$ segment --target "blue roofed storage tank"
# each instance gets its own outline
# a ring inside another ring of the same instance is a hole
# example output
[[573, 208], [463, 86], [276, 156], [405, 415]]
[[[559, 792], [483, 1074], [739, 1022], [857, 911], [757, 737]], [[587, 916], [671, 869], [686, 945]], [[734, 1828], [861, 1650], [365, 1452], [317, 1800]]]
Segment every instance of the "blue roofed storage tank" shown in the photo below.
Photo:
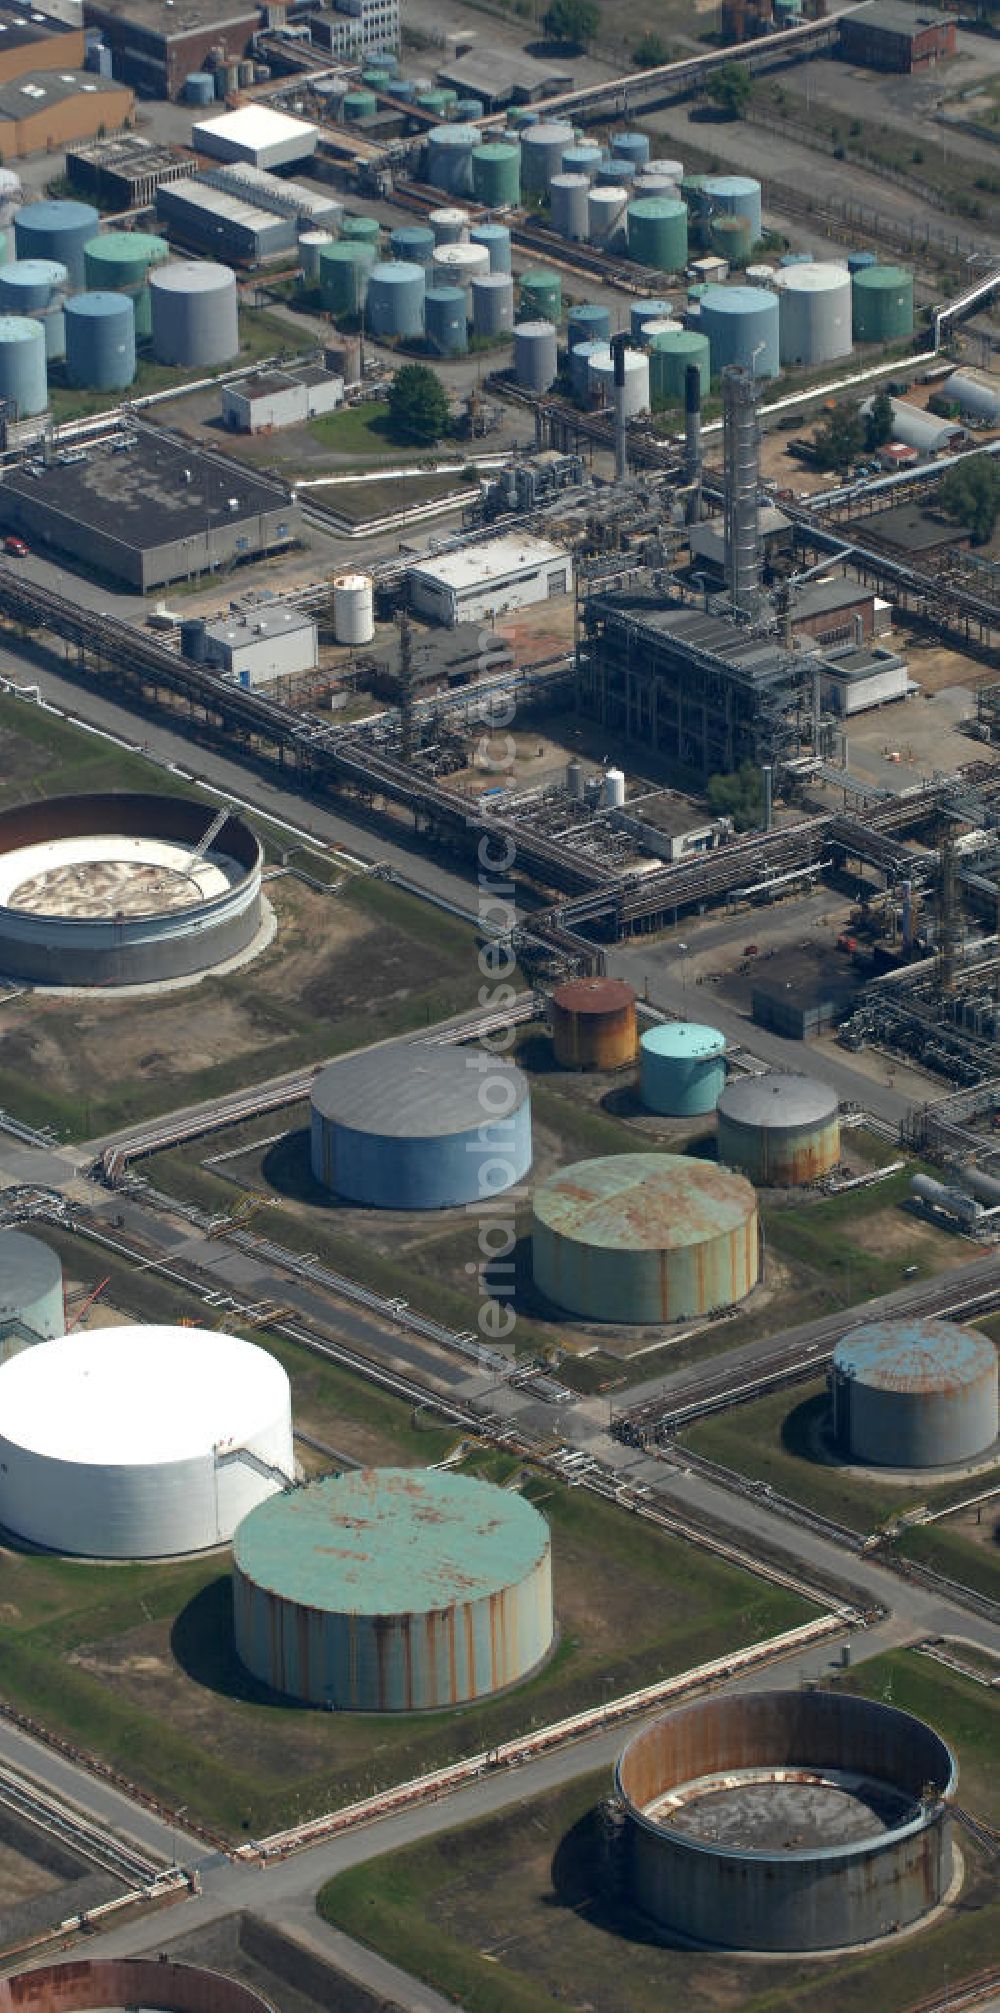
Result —
[[99, 390], [124, 389], [133, 382], [136, 371], [135, 325], [133, 302], [127, 295], [114, 292], [82, 292], [67, 301], [65, 310], [67, 375], [73, 385]]
[[511, 234], [508, 226], [493, 221], [474, 225], [469, 231], [469, 242], [486, 248], [489, 256], [491, 273], [511, 273]]
[[430, 186], [452, 194], [468, 195], [473, 192], [472, 160], [474, 152], [482, 144], [482, 134], [475, 126], [457, 123], [433, 128], [428, 134], [425, 179]]
[[424, 1210], [464, 1206], [501, 1192], [525, 1177], [532, 1161], [529, 1081], [514, 1064], [494, 1057], [484, 1071], [482, 1052], [399, 1043], [335, 1060], [316, 1078], [311, 1095], [312, 1169], [317, 1182], [345, 1199], [373, 1208]]
[[373, 265], [369, 271], [366, 314], [367, 333], [376, 338], [412, 338], [423, 334], [426, 281], [425, 269], [422, 265], [401, 260]]
[[425, 295], [425, 332], [429, 348], [438, 355], [454, 355], [464, 353], [467, 348], [468, 334], [467, 296], [464, 286], [442, 285], [428, 288]]
[[738, 1169], [758, 1185], [784, 1187], [807, 1184], [827, 1174], [838, 1162], [840, 1154], [839, 1103], [835, 1092], [816, 1080], [788, 1073], [770, 1072], [763, 1075], [730, 1080], [717, 1102], [719, 1162]]
[[553, 1635], [550, 1535], [545, 1518], [518, 1494], [470, 1477], [431, 1470], [386, 1468], [329, 1476], [271, 1500], [247, 1517], [235, 1534], [233, 1558], [234, 1628], [237, 1652], [246, 1669], [273, 1690], [329, 1709], [404, 1712], [452, 1707], [491, 1695], [527, 1677], [549, 1653]]
[[640, 1096], [647, 1109], [663, 1115], [688, 1116], [712, 1112], [725, 1085], [725, 1036], [716, 1029], [694, 1022], [668, 1023], [651, 1028], [642, 1036], [640, 1059]]
[[74, 200], [53, 200], [27, 204], [15, 217], [15, 240], [18, 259], [41, 259], [58, 262], [66, 266], [72, 286], [81, 287], [85, 282], [84, 247], [99, 230], [100, 218], [97, 209], [89, 204]]
[[996, 1347], [988, 1337], [940, 1319], [915, 1318], [864, 1324], [843, 1337], [834, 1351], [830, 1378], [833, 1436], [838, 1451], [846, 1458], [868, 1464], [901, 1469], [948, 1468], [968, 1462], [994, 1445], [998, 1431], [998, 1361]]
[[57, 1254], [39, 1238], [23, 1231], [13, 1229], [0, 1232], [0, 1360], [4, 1360], [19, 1347], [36, 1339], [51, 1339], [65, 1333], [63, 1280], [61, 1264]]
[[719, 377], [726, 366], [736, 363], [753, 371], [757, 377], [770, 377], [779, 374], [779, 310], [777, 296], [767, 289], [756, 287], [708, 285], [701, 296], [699, 327], [710, 343], [712, 378]]
[[45, 335], [40, 321], [26, 317], [3, 314], [0, 318], [0, 398], [8, 404], [17, 418], [35, 417], [46, 410], [48, 398]]
[[17, 260], [0, 270], [0, 312], [37, 318], [43, 329], [47, 362], [60, 361], [65, 355], [65, 332], [64, 309], [69, 277], [66, 266], [54, 260]]
[[748, 224], [751, 244], [760, 240], [762, 227], [760, 182], [750, 177], [732, 174], [705, 177], [702, 181], [699, 198], [700, 208], [714, 216], [722, 215], [741, 218]]
[[671, 1154], [629, 1153], [580, 1162], [564, 1169], [536, 1187], [533, 1203], [532, 1256], [534, 1284], [552, 1302], [587, 1320], [631, 1324], [660, 1323], [704, 1315], [744, 1299], [759, 1277], [758, 1219], [755, 1192], [745, 1180], [712, 1163]]

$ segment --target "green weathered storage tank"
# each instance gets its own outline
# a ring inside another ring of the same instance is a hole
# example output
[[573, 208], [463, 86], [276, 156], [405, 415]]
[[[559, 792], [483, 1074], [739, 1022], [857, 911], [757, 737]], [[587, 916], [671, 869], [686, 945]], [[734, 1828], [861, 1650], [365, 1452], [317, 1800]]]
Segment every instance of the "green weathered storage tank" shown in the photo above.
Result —
[[324, 307], [334, 315], [359, 313], [365, 303], [369, 270], [376, 260], [376, 249], [372, 244], [350, 240], [335, 242], [321, 249], [319, 261], [320, 288]]
[[471, 160], [473, 194], [477, 202], [490, 209], [496, 209], [516, 206], [520, 199], [520, 148], [512, 143], [498, 140], [485, 143], [474, 150]]
[[653, 196], [637, 199], [628, 205], [626, 216], [629, 257], [640, 264], [668, 272], [684, 270], [688, 256], [687, 209], [683, 202], [675, 198]]
[[168, 261], [170, 249], [166, 239], [151, 233], [119, 231], [109, 231], [90, 240], [84, 247], [85, 282], [87, 290], [126, 293], [132, 298], [135, 312], [135, 337], [149, 336], [151, 329], [151, 314], [147, 276], [150, 268]]
[[732, 268], [745, 265], [749, 259], [754, 241], [750, 220], [739, 214], [720, 214], [713, 217], [709, 222], [707, 236], [708, 248], [713, 254], [726, 260]]
[[346, 93], [343, 100], [343, 113], [345, 121], [354, 122], [373, 116], [377, 113], [378, 105], [376, 95], [369, 90], [358, 89]]
[[346, 215], [341, 218], [339, 226], [340, 238], [344, 241], [364, 242], [373, 245], [377, 244], [380, 234], [380, 225], [376, 218], [363, 215]]
[[548, 268], [539, 267], [526, 270], [521, 277], [519, 320], [547, 321], [559, 326], [562, 314], [561, 278], [558, 272]]
[[707, 398], [710, 388], [710, 346], [707, 337], [694, 330], [679, 329], [655, 333], [649, 337], [650, 389], [653, 409], [682, 402], [685, 395], [685, 375], [688, 365], [695, 365], [699, 370], [702, 399]]
[[853, 330], [854, 340], [861, 342], [885, 343], [908, 339], [913, 335], [913, 278], [911, 273], [899, 267], [876, 265], [854, 272], [852, 286]]

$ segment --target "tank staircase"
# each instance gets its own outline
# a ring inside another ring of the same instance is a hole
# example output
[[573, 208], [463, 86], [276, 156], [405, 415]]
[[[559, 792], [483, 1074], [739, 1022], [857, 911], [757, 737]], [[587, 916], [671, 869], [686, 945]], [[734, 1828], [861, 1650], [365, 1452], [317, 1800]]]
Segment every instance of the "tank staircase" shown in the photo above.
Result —
[[290, 1491], [297, 1486], [294, 1475], [290, 1475], [278, 1465], [268, 1461], [255, 1450], [245, 1445], [232, 1445], [221, 1443], [214, 1450], [216, 1468], [219, 1469], [237, 1464], [245, 1465], [265, 1480], [275, 1482], [282, 1491]]

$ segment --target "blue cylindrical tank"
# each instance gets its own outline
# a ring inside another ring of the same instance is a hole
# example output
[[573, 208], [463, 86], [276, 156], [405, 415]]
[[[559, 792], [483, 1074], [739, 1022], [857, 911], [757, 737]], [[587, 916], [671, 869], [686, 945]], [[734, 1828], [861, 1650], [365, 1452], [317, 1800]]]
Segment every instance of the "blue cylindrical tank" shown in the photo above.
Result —
[[[784, 268], [812, 263], [812, 254], [808, 252], [790, 252], [780, 256], [778, 265]], [[869, 263], [875, 263], [874, 258]]]
[[611, 137], [611, 151], [613, 159], [631, 162], [635, 168], [643, 167], [649, 162], [651, 153], [649, 137], [639, 132], [624, 132]]
[[5, 314], [0, 316], [0, 397], [10, 405], [18, 418], [35, 416], [45, 411], [48, 403], [45, 339], [41, 324], [37, 320]]
[[750, 227], [751, 243], [755, 243], [761, 238], [761, 185], [755, 178], [738, 175], [718, 175], [704, 178], [701, 187], [702, 203], [712, 215], [723, 215], [743, 217]]
[[395, 228], [390, 235], [390, 249], [393, 259], [410, 262], [426, 268], [431, 264], [435, 246], [434, 234], [427, 225], [403, 225]]
[[116, 292], [83, 292], [71, 298], [65, 308], [67, 374], [72, 384], [98, 390], [124, 389], [134, 381], [136, 366], [134, 306], [130, 297]]
[[567, 317], [567, 343], [570, 350], [582, 343], [593, 341], [607, 344], [611, 334], [611, 314], [609, 309], [602, 304], [594, 303], [579, 303], [570, 308]]
[[0, 268], [0, 313], [37, 316], [44, 331], [46, 355], [49, 362], [60, 360], [65, 354], [64, 303], [68, 279], [67, 268], [59, 262], [47, 260], [21, 260]]
[[472, 190], [472, 154], [482, 141], [482, 134], [477, 127], [461, 124], [448, 124], [432, 128], [427, 137], [426, 179], [430, 186], [451, 194], [470, 194]]
[[456, 102], [455, 109], [456, 119], [460, 122], [473, 124], [483, 119], [485, 110], [482, 100], [473, 98], [459, 98]]
[[467, 301], [465, 288], [442, 286], [427, 289], [425, 296], [425, 334], [429, 347], [439, 355], [452, 355], [464, 353], [467, 348]]
[[596, 142], [579, 141], [565, 149], [561, 157], [561, 172], [569, 174], [586, 174], [592, 181], [602, 161], [602, 150]]
[[708, 286], [700, 301], [700, 328], [710, 341], [712, 377], [718, 377], [727, 365], [738, 364], [753, 370], [757, 377], [777, 376], [779, 368], [779, 310], [777, 296], [762, 288]]
[[590, 381], [590, 361], [593, 356], [604, 353], [607, 347], [606, 338], [592, 338], [570, 345], [569, 356], [570, 377], [573, 389], [581, 397], [586, 397], [589, 391]]
[[[874, 266], [877, 262], [876, 255], [869, 251], [858, 251], [848, 254], [847, 259], [848, 270], [852, 273]], [[787, 263], [783, 258], [781, 264]]]
[[529, 1084], [519, 1069], [501, 1058], [490, 1067], [487, 1084], [477, 1056], [459, 1049], [418, 1051], [401, 1043], [339, 1059], [320, 1072], [311, 1092], [311, 1146], [313, 1175], [322, 1186], [349, 1201], [376, 1208], [430, 1210], [466, 1206], [507, 1189], [523, 1178], [531, 1164], [531, 1116]]
[[717, 1030], [697, 1023], [670, 1023], [652, 1027], [642, 1035], [640, 1049], [640, 1096], [647, 1109], [662, 1115], [689, 1116], [712, 1112], [725, 1083], [725, 1036]]
[[185, 80], [183, 95], [187, 103], [198, 106], [205, 106], [212, 103], [215, 97], [214, 77], [209, 73], [205, 72], [190, 73]]
[[514, 283], [512, 274], [500, 272], [491, 272], [473, 278], [470, 289], [473, 331], [476, 336], [495, 338], [512, 330], [514, 325]]
[[835, 1347], [831, 1373], [832, 1423], [836, 1447], [843, 1457], [890, 1468], [917, 1469], [957, 1466], [985, 1452], [996, 1440], [998, 1425], [998, 1367], [996, 1346], [984, 1335], [935, 1318], [911, 1318], [870, 1323], [853, 1329]]
[[470, 243], [485, 246], [489, 254], [491, 272], [506, 273], [511, 272], [511, 236], [509, 226], [497, 223], [488, 222], [473, 226], [468, 234]]
[[66, 265], [72, 286], [79, 287], [84, 285], [84, 246], [98, 231], [100, 222], [99, 213], [92, 205], [74, 200], [54, 200], [29, 204], [20, 210], [15, 219], [15, 240], [18, 259], [45, 259]]
[[630, 309], [630, 332], [634, 341], [641, 341], [643, 328], [646, 322], [673, 318], [675, 310], [671, 303], [661, 299], [647, 299], [633, 303]]
[[412, 338], [423, 334], [426, 274], [424, 266], [412, 262], [399, 261], [373, 265], [369, 271], [366, 313], [366, 326], [372, 337]]
[[634, 181], [637, 173], [634, 163], [623, 157], [617, 157], [613, 160], [598, 166], [594, 180], [596, 186], [619, 187]]

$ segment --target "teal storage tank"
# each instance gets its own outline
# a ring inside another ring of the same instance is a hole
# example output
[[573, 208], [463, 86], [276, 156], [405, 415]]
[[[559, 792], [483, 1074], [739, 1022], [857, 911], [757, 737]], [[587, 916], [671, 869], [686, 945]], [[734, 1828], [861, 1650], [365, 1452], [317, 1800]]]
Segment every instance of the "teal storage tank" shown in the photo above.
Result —
[[390, 235], [390, 250], [393, 258], [427, 267], [432, 263], [435, 245], [434, 233], [427, 225], [402, 225], [393, 229]]
[[490, 262], [491, 273], [509, 274], [511, 270], [511, 233], [506, 225], [491, 222], [473, 226], [469, 232], [469, 243], [486, 248]]
[[67, 300], [65, 310], [66, 364], [69, 381], [76, 386], [103, 391], [123, 390], [135, 379], [136, 363], [134, 309], [129, 295], [113, 292], [83, 292]]
[[913, 333], [913, 274], [899, 267], [874, 265], [854, 272], [852, 285], [853, 304], [853, 334], [856, 341], [884, 344], [909, 339]]
[[691, 1116], [712, 1113], [725, 1084], [725, 1036], [717, 1030], [702, 1024], [683, 1022], [653, 1026], [640, 1039], [640, 1097], [646, 1109], [667, 1116]]
[[637, 263], [666, 272], [680, 272], [686, 267], [688, 255], [687, 210], [682, 200], [663, 197], [636, 198], [628, 207], [626, 219], [629, 256]]
[[613, 159], [631, 162], [634, 168], [638, 169], [648, 165], [651, 153], [650, 141], [645, 134], [638, 132], [624, 132], [611, 137], [611, 152]]
[[847, 259], [848, 269], [852, 274], [878, 264], [875, 255], [869, 251], [857, 251], [848, 254]]
[[682, 403], [685, 396], [685, 375], [688, 365], [695, 365], [699, 371], [702, 399], [707, 398], [710, 388], [710, 347], [708, 339], [698, 331], [682, 328], [654, 334], [649, 338], [651, 399], [654, 410], [667, 405]]
[[84, 246], [98, 232], [100, 223], [99, 213], [92, 205], [74, 200], [53, 200], [27, 204], [16, 215], [14, 224], [17, 258], [56, 261], [66, 266], [72, 286], [79, 287], [84, 285]]
[[528, 269], [521, 275], [519, 321], [547, 321], [559, 326], [562, 314], [562, 285], [559, 273], [549, 268], [538, 267]]
[[571, 351], [580, 344], [588, 342], [608, 343], [611, 333], [611, 312], [605, 305], [596, 303], [577, 303], [567, 312], [567, 347]]
[[319, 277], [323, 306], [335, 316], [360, 313], [366, 299], [368, 275], [371, 267], [377, 260], [373, 245], [357, 241], [338, 241], [320, 249]]
[[378, 109], [377, 99], [374, 93], [361, 89], [355, 89], [346, 93], [343, 99], [343, 114], [345, 121], [356, 123], [364, 119], [374, 117]]
[[733, 269], [745, 266], [749, 260], [754, 243], [749, 222], [745, 217], [732, 215], [716, 215], [709, 221], [707, 236], [708, 250], [722, 259]]
[[151, 310], [148, 279], [150, 269], [167, 261], [171, 251], [165, 239], [153, 233], [111, 230], [90, 240], [84, 248], [85, 276], [87, 290], [117, 292], [129, 295], [133, 303], [136, 337], [148, 337], [151, 332]]
[[764, 288], [739, 286], [732, 287], [709, 285], [700, 300], [700, 331], [710, 339], [712, 378], [719, 377], [726, 366], [737, 363], [754, 372], [757, 377], [776, 377], [779, 367], [779, 309], [777, 296]]
[[189, 104], [202, 107], [212, 104], [215, 98], [214, 77], [208, 72], [193, 72], [186, 77], [183, 89], [184, 100]]
[[339, 235], [341, 240], [347, 242], [362, 242], [374, 246], [378, 243], [381, 228], [377, 218], [366, 215], [346, 215], [341, 217], [339, 224]]
[[561, 172], [568, 174], [584, 174], [592, 181], [601, 163], [602, 157], [602, 150], [596, 142], [578, 141], [563, 151], [561, 158]]
[[520, 201], [521, 187], [521, 154], [519, 146], [510, 141], [492, 140], [476, 147], [473, 151], [470, 164], [472, 193], [477, 203], [492, 210], [516, 207]]
[[0, 398], [9, 405], [16, 418], [34, 417], [45, 411], [48, 403], [45, 337], [40, 321], [3, 313], [0, 317]]
[[762, 226], [761, 197], [761, 185], [755, 178], [738, 175], [716, 175], [703, 178], [701, 183], [700, 202], [710, 216], [726, 215], [743, 217], [751, 230], [751, 245], [760, 239]]
[[463, 287], [441, 286], [428, 289], [425, 296], [425, 334], [429, 348], [438, 355], [455, 355], [465, 353], [468, 344], [466, 291]]
[[401, 261], [375, 264], [369, 269], [365, 323], [369, 335], [391, 339], [410, 339], [423, 335], [426, 270], [419, 264]]

